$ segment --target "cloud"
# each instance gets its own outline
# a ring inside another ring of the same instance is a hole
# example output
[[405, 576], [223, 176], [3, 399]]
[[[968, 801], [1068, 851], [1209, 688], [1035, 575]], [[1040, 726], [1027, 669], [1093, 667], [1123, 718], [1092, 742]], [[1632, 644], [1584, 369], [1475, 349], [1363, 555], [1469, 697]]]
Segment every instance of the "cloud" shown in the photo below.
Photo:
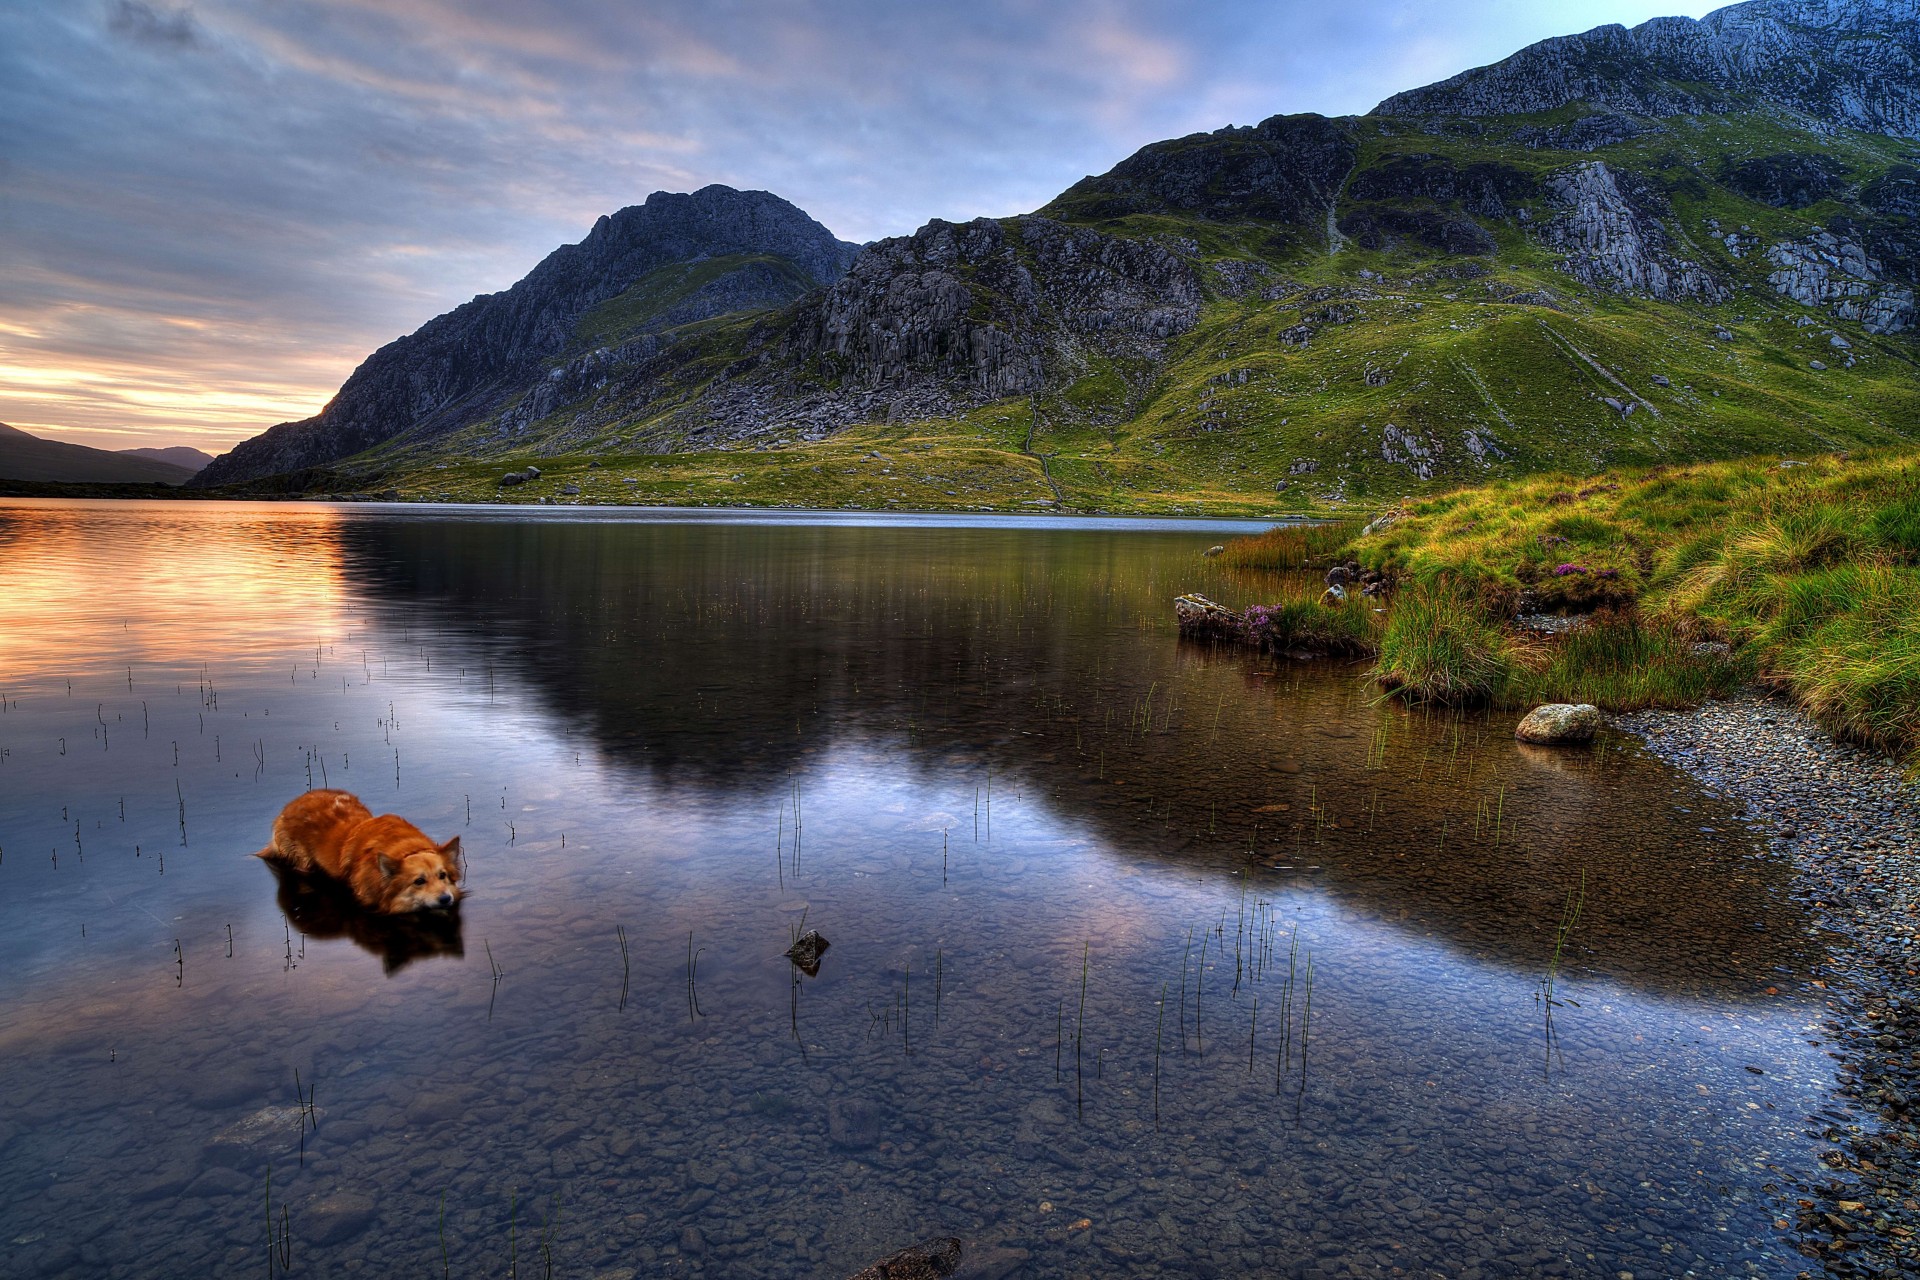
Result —
[[192, 48], [200, 42], [200, 35], [191, 10], [185, 7], [175, 9], [157, 8], [136, 0], [118, 0], [108, 16], [108, 29], [114, 34], [141, 44], [179, 49]]
[[909, 232], [926, 219], [1022, 213], [1148, 142], [1286, 111], [1359, 112], [1391, 93], [1498, 57], [1535, 38], [1608, 20], [1636, 21], [1676, 7], [1653, 0], [1500, 0], [1444, 8], [1410, 0], [1191, 0], [976, 0], [968, 5], [855, 0], [200, 0], [191, 7], [117, 0], [79, 15], [60, 5], [0, 6], [0, 419], [221, 446], [320, 407], [365, 354], [475, 294], [508, 287], [553, 247], [581, 238], [598, 216], [664, 190], [720, 183], [781, 193], [849, 240]]

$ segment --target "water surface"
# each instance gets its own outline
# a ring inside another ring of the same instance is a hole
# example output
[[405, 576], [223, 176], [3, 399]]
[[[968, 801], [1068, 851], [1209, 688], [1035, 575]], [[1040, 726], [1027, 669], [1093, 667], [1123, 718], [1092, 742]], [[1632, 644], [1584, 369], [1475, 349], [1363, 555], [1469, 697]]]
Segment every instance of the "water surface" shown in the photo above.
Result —
[[[1204, 522], [595, 515], [275, 504], [0, 504], [0, 1097], [0, 1271], [10, 1276], [238, 1274], [269, 1266], [268, 1204], [296, 1274], [842, 1276], [919, 1237], [957, 1234], [994, 1275], [1794, 1275], [1801, 1267], [1773, 1226], [1781, 1171], [1810, 1167], [1802, 1125], [1832, 1081], [1802, 980], [1820, 945], [1789, 895], [1790, 875], [1716, 802], [1621, 739], [1576, 754], [1520, 747], [1504, 721], [1421, 715], [1382, 701], [1351, 665], [1276, 662], [1177, 640], [1168, 602], [1185, 589], [1244, 604], [1260, 592], [1198, 554], [1232, 530]], [[284, 802], [318, 785], [342, 786], [467, 847], [472, 893], [452, 922], [372, 922], [251, 858]], [[781, 956], [803, 927], [831, 942], [816, 976]]]

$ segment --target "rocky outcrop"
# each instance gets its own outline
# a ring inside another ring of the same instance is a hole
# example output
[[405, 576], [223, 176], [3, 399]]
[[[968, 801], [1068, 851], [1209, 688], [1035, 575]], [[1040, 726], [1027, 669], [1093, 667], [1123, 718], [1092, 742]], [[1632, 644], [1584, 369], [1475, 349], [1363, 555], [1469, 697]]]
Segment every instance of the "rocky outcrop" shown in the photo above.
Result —
[[1346, 199], [1360, 201], [1424, 199], [1446, 204], [1455, 204], [1477, 217], [1493, 219], [1509, 217], [1514, 206], [1540, 196], [1539, 184], [1529, 172], [1504, 162], [1472, 162], [1462, 166], [1450, 157], [1403, 152], [1355, 174], [1346, 188]]
[[1631, 29], [1611, 25], [1534, 44], [1504, 60], [1385, 100], [1374, 113], [1393, 116], [1492, 116], [1552, 111], [1578, 103], [1616, 115], [1659, 117], [1707, 114], [1750, 104], [1789, 110], [1855, 129], [1903, 137], [1920, 137], [1920, 0], [1752, 0], [1713, 12], [1703, 19], [1657, 18]]
[[406, 434], [417, 436], [449, 432], [497, 413], [544, 373], [543, 362], [572, 344], [580, 317], [665, 266], [733, 255], [771, 256], [782, 260], [821, 286], [839, 278], [859, 250], [837, 239], [798, 208], [770, 193], [710, 186], [691, 194], [654, 193], [645, 203], [602, 218], [583, 241], [557, 249], [508, 291], [476, 298], [375, 352], [357, 369], [319, 416], [274, 427], [217, 459], [194, 479], [195, 486], [221, 485], [321, 465]]
[[1886, 281], [1881, 263], [1858, 242], [1835, 234], [1832, 230], [1822, 230], [1803, 241], [1783, 242], [1770, 246], [1766, 254], [1773, 268], [1768, 280], [1779, 293], [1803, 305], [1827, 310], [1838, 319], [1858, 322], [1871, 333], [1882, 335], [1904, 332], [1915, 324], [1915, 293], [1909, 284]]
[[1671, 252], [1672, 239], [1662, 219], [1669, 214], [1664, 197], [1646, 180], [1601, 161], [1591, 161], [1552, 177], [1547, 184], [1552, 198], [1562, 209], [1540, 236], [1548, 244], [1566, 251], [1564, 270], [1587, 285], [1669, 301], [1678, 299], [1725, 300], [1731, 291], [1706, 269]]
[[1003, 223], [985, 218], [958, 225], [935, 220], [912, 236], [879, 242], [860, 257], [845, 277], [826, 292], [803, 303], [793, 317], [781, 352], [856, 388], [930, 381], [946, 385], [965, 399], [995, 399], [1031, 393], [1041, 387], [1050, 353], [1075, 342], [1091, 343], [1107, 354], [1153, 357], [1167, 339], [1186, 332], [1197, 321], [1204, 294], [1189, 258], [1159, 243], [1115, 237], [1031, 215]]
[[1053, 216], [1107, 219], [1142, 213], [1182, 213], [1223, 220], [1255, 219], [1321, 231], [1342, 183], [1357, 159], [1358, 149], [1350, 125], [1315, 115], [1274, 116], [1255, 126], [1231, 127], [1145, 147], [1104, 175], [1082, 179], [1040, 212]]
[[1894, 166], [1863, 188], [1860, 199], [1862, 205], [1884, 215], [1920, 220], [1920, 169], [1905, 164]]
[[1845, 187], [1846, 167], [1828, 156], [1802, 154], [1778, 154], [1727, 163], [1721, 174], [1722, 183], [1747, 198], [1776, 207], [1797, 209], [1804, 208], [1836, 194]]
[[1590, 152], [1660, 131], [1660, 125], [1611, 112], [1592, 112], [1565, 124], [1550, 126], [1526, 126], [1516, 131], [1515, 139], [1531, 149], [1582, 152]]
[[1491, 255], [1499, 248], [1493, 236], [1475, 220], [1460, 211], [1442, 208], [1406, 208], [1388, 204], [1353, 209], [1343, 214], [1338, 221], [1339, 230], [1353, 242], [1368, 250], [1392, 250], [1409, 241], [1441, 253], [1456, 255]]

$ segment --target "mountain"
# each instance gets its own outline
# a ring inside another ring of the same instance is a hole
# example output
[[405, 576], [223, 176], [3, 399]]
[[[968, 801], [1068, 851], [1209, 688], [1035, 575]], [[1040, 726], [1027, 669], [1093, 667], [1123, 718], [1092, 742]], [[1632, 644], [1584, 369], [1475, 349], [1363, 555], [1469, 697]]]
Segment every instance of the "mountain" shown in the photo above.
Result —
[[644, 203], [601, 218], [582, 242], [557, 249], [507, 292], [482, 295], [378, 350], [353, 373], [332, 401], [314, 418], [278, 425], [221, 456], [196, 479], [198, 485], [217, 485], [321, 465], [393, 439], [431, 440], [488, 420], [502, 440], [519, 435], [557, 391], [550, 378], [554, 359], [579, 349], [588, 359], [579, 374], [590, 383], [615, 346], [625, 353], [658, 354], [718, 315], [777, 306], [841, 275], [857, 251], [778, 196], [714, 185], [690, 194], [655, 193]]
[[0, 423], [0, 479], [46, 482], [87, 483], [141, 483], [182, 484], [193, 476], [194, 468], [178, 465], [170, 461], [43, 439]]
[[[1152, 144], [1026, 216], [930, 224], [860, 251], [784, 278], [790, 291], [742, 289], [682, 320], [666, 303], [720, 260], [635, 267], [607, 254], [593, 297], [627, 299], [643, 323], [608, 318], [607, 304], [552, 306], [539, 344], [516, 343], [517, 328], [461, 317], [477, 306], [530, 314], [539, 279], [595, 242], [561, 250], [509, 293], [478, 300], [374, 355], [318, 419], [273, 430], [207, 470], [204, 484], [330, 463], [282, 487], [394, 487], [418, 496], [498, 496], [506, 468], [537, 461], [542, 474], [512, 496], [575, 501], [716, 500], [818, 505], [1057, 505], [1101, 509], [1314, 510], [1507, 473], [1903, 443], [1920, 434], [1915, 292], [1920, 286], [1920, 0], [1752, 0], [1697, 20], [1674, 18], [1543, 41], [1504, 61], [1390, 98], [1365, 117], [1286, 116]], [[454, 385], [417, 357], [455, 338], [463, 359], [488, 371]], [[778, 200], [712, 188], [674, 201]]]
[[213, 456], [195, 448], [184, 446], [174, 446], [162, 448], [135, 448], [114, 451], [124, 456], [144, 458], [186, 468], [193, 472], [198, 472], [213, 461]]

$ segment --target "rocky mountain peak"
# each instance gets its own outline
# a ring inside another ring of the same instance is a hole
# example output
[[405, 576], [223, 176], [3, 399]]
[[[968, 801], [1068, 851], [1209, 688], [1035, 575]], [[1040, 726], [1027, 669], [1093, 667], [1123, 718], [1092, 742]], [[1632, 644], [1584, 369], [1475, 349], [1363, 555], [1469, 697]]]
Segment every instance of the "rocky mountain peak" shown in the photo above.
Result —
[[1920, 0], [1748, 0], [1697, 19], [1660, 17], [1630, 29], [1615, 24], [1539, 42], [1497, 63], [1387, 98], [1374, 114], [1394, 116], [1487, 116], [1545, 112], [1581, 103], [1600, 112], [1657, 117], [1706, 114], [1761, 103], [1806, 114], [1828, 123], [1894, 136], [1920, 138]]
[[733, 257], [785, 260], [816, 286], [838, 280], [859, 252], [795, 206], [772, 193], [711, 185], [687, 194], [655, 192], [643, 203], [600, 218], [583, 241], [556, 249], [509, 290], [477, 297], [371, 354], [318, 416], [279, 425], [224, 454], [195, 478], [198, 485], [225, 484], [322, 465], [402, 435], [444, 434], [497, 413], [541, 373], [542, 363], [567, 351], [583, 315], [666, 267]]

